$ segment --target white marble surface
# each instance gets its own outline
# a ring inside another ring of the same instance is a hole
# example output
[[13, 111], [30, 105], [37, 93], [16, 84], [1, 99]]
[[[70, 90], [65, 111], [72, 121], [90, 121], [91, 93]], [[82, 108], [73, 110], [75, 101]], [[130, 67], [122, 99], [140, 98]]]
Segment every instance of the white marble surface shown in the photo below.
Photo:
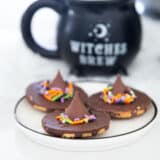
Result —
[[[55, 150], [41, 146], [40, 145], [30, 141], [28, 138], [23, 136], [15, 127], [13, 112], [14, 106], [17, 100], [24, 94], [25, 88], [30, 82], [42, 79], [52, 78], [57, 70], [57, 69], [61, 69], [66, 78], [68, 78], [68, 68], [63, 61], [51, 60], [45, 59], [31, 52], [25, 45], [22, 40], [19, 30], [15, 27], [8, 28], [4, 25], [0, 26], [0, 74], [1, 72], [0, 81], [0, 108], [1, 106], [0, 115], [0, 155], [6, 160], [25, 160], [29, 159], [33, 160], [66, 159], [97, 159], [97, 157], [100, 159], [111, 159], [115, 160], [120, 159], [131, 159], [129, 160], [142, 159], [148, 160], [153, 159], [159, 159], [160, 137], [160, 120], [158, 120], [152, 130], [141, 140], [128, 146], [113, 150], [102, 152], [97, 152], [93, 153], [89, 152], [83, 153], [73, 152], [64, 152]], [[138, 56], [129, 68], [130, 76], [128, 77], [124, 77], [124, 80], [137, 88], [141, 89], [148, 93], [156, 101], [158, 108], [160, 105], [160, 43], [160, 30], [159, 32], [160, 22], [145, 18], [143, 18], [143, 24], [144, 32], [142, 48]], [[115, 77], [105, 78], [112, 81]]]

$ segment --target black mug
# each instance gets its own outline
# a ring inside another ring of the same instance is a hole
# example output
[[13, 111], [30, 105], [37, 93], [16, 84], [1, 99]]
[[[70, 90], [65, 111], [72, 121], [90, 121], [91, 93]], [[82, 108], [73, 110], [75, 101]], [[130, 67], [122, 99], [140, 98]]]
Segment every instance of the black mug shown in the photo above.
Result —
[[[98, 1], [92, 0], [88, 1], [76, 0], [65, 1], [51, 0], [40, 0], [32, 4], [27, 10], [23, 16], [22, 21], [22, 33], [25, 41], [28, 46], [34, 51], [39, 53], [44, 56], [51, 57], [55, 58], [60, 56], [67, 61], [70, 66], [79, 72], [83, 72], [85, 70], [87, 73], [91, 71], [95, 72], [97, 71], [105, 73], [110, 72], [116, 72], [119, 70], [125, 70], [126, 66], [132, 61], [134, 57], [137, 53], [140, 48], [141, 40], [141, 25], [140, 18], [135, 9], [134, 0], [108, 0]], [[58, 49], [55, 51], [48, 50], [42, 47], [36, 43], [31, 33], [31, 24], [32, 18], [35, 12], [39, 9], [44, 7], [51, 8], [57, 12], [61, 17], [59, 21], [57, 39]]]

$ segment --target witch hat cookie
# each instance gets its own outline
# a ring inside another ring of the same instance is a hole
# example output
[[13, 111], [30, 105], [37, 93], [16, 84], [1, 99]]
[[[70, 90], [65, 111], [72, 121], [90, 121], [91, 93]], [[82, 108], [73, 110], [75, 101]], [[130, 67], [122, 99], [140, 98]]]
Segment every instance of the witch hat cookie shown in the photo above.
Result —
[[79, 92], [76, 92], [76, 93], [71, 103], [70, 102], [69, 108], [68, 106], [65, 110], [65, 113], [71, 118], [73, 119], [77, 117], [81, 118], [85, 115], [89, 115], [89, 113], [87, 109], [83, 103], [80, 99], [80, 97]]
[[110, 113], [111, 117], [115, 118], [124, 119], [128, 119], [134, 117], [139, 116], [145, 113], [152, 103], [150, 98], [144, 93], [141, 93], [143, 92], [131, 88], [125, 85], [122, 81], [120, 75], [118, 75], [114, 84], [106, 87], [103, 91], [95, 94], [89, 97], [88, 101], [88, 105], [90, 105], [92, 109], [96, 110], [97, 111], [103, 111]]
[[121, 76], [118, 74], [116, 78], [116, 80], [113, 85], [112, 88], [113, 88], [112, 93], [115, 95], [120, 93], [124, 93], [128, 91], [128, 87], [126, 87], [122, 81]]
[[79, 87], [70, 82], [65, 82], [60, 72], [58, 72], [56, 76], [52, 81], [47, 81], [49, 80], [44, 81], [36, 82], [30, 85], [29, 86], [26, 90], [26, 97], [27, 99], [31, 104], [34, 108], [45, 112], [49, 112], [55, 110], [62, 110], [66, 108], [70, 103], [75, 92], [75, 91], [79, 91], [81, 97], [83, 101], [86, 101], [87, 97], [87, 94]]
[[109, 114], [101, 112], [97, 112], [95, 111], [93, 112], [88, 110], [83, 101], [81, 100], [79, 92], [76, 92], [70, 105], [66, 108], [64, 112], [62, 111], [56, 111], [45, 116], [42, 121], [42, 125], [46, 132], [51, 135], [60, 137], [69, 138], [85, 138], [97, 135], [102, 134], [107, 130], [109, 126], [110, 118]]
[[58, 71], [56, 77], [53, 79], [54, 80], [49, 83], [49, 87], [52, 88], [56, 87], [62, 89], [62, 91], [65, 91], [66, 86], [67, 87], [66, 83], [63, 78], [60, 72], [61, 71]]

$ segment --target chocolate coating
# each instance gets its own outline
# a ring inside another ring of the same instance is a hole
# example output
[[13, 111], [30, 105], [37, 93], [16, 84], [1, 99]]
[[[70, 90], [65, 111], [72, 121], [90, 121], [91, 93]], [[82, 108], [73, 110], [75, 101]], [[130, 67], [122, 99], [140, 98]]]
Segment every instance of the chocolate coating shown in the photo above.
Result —
[[124, 93], [128, 91], [129, 91], [129, 87], [125, 86], [121, 79], [121, 76], [118, 74], [116, 78], [116, 80], [112, 87], [113, 87], [113, 91], [112, 89], [113, 94]]
[[60, 72], [61, 71], [58, 71], [56, 77], [53, 79], [54, 80], [50, 82], [49, 87], [52, 88], [56, 87], [60, 88], [64, 91], [66, 90], [64, 89], [68, 86], [67, 85], [62, 76]]
[[55, 136], [62, 137], [64, 133], [65, 134], [73, 134], [76, 136], [73, 138], [82, 138], [82, 135], [85, 133], [91, 133], [92, 136], [97, 135], [97, 132], [101, 129], [108, 129], [110, 120], [110, 118], [109, 114], [106, 113], [93, 111], [94, 112], [90, 113], [96, 115], [96, 120], [92, 122], [88, 123], [81, 124], [77, 125], [73, 125], [65, 124], [62, 123], [57, 120], [56, 121], [56, 116], [57, 116], [62, 112], [60, 111], [56, 111], [51, 113], [50, 113], [45, 116], [42, 121], [42, 125], [45, 131], [49, 134]]
[[81, 118], [85, 115], [89, 115], [88, 109], [86, 108], [84, 103], [83, 102], [80, 98], [79, 92], [77, 90], [76, 92], [71, 103], [70, 104], [65, 110], [65, 112], [71, 119], [78, 118], [76, 117]]
[[150, 98], [144, 93], [137, 90], [133, 90], [135, 93], [137, 97], [133, 103], [129, 104], [110, 104], [106, 103], [100, 98], [101, 94], [101, 92], [95, 94], [89, 97], [87, 104], [91, 107], [90, 108], [96, 111], [101, 111], [110, 113], [112, 117], [116, 118], [116, 116], [115, 115], [120, 112], [122, 113], [126, 113], [127, 112], [131, 113], [131, 117], [130, 118], [137, 116], [138, 116], [136, 113], [137, 108], [138, 110], [147, 111], [147, 107], [148, 108], [152, 106], [152, 102]]
[[[29, 102], [33, 105], [39, 106], [43, 108], [43, 106], [47, 113], [48, 112], [55, 110], [64, 110], [71, 102], [72, 98], [64, 101], [64, 103], [58, 102], [53, 102], [46, 100], [43, 96], [39, 94], [39, 90], [38, 85], [42, 82], [37, 82], [35, 83], [34, 83], [28, 86], [28, 88], [26, 90], [26, 97]], [[80, 98], [81, 96], [82, 101], [86, 102], [88, 97], [86, 93], [79, 87], [75, 85], [74, 86], [74, 90], [79, 92], [80, 94]], [[67, 86], [67, 83], [66, 84]]]

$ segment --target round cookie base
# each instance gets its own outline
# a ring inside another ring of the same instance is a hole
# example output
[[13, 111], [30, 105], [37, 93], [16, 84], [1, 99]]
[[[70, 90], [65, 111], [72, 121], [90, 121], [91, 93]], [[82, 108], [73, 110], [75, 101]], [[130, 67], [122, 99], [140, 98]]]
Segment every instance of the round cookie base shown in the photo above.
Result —
[[[51, 112], [55, 110], [64, 110], [70, 103], [72, 99], [72, 98], [68, 100], [67, 99], [64, 103], [58, 102], [53, 102], [46, 100], [43, 96], [39, 94], [39, 90], [38, 85], [42, 82], [37, 82], [35, 83], [34, 83], [30, 85], [29, 86], [26, 90], [26, 98], [30, 104], [31, 104], [33, 108], [43, 112]], [[77, 90], [80, 94], [80, 98], [81, 96], [82, 101], [86, 102], [88, 97], [88, 95], [79, 87], [75, 85], [74, 86], [76, 92]]]
[[101, 98], [100, 100], [101, 93], [97, 93], [89, 97], [88, 102], [87, 102], [91, 109], [92, 109], [96, 111], [105, 112], [109, 113], [112, 118], [115, 119], [129, 119], [143, 115], [152, 104], [152, 100], [145, 94], [139, 91], [135, 90], [134, 91], [138, 98], [133, 103], [129, 104], [109, 104], [105, 103]]
[[96, 116], [97, 117], [95, 121], [88, 123], [76, 125], [63, 124], [57, 120], [56, 121], [56, 116], [57, 116], [62, 112], [58, 111], [54, 111], [56, 112], [50, 113], [43, 118], [42, 121], [42, 125], [45, 131], [50, 135], [58, 137], [67, 138], [87, 138], [95, 136], [104, 134], [107, 130], [109, 128], [110, 118], [109, 114], [100, 112], [93, 112]]

